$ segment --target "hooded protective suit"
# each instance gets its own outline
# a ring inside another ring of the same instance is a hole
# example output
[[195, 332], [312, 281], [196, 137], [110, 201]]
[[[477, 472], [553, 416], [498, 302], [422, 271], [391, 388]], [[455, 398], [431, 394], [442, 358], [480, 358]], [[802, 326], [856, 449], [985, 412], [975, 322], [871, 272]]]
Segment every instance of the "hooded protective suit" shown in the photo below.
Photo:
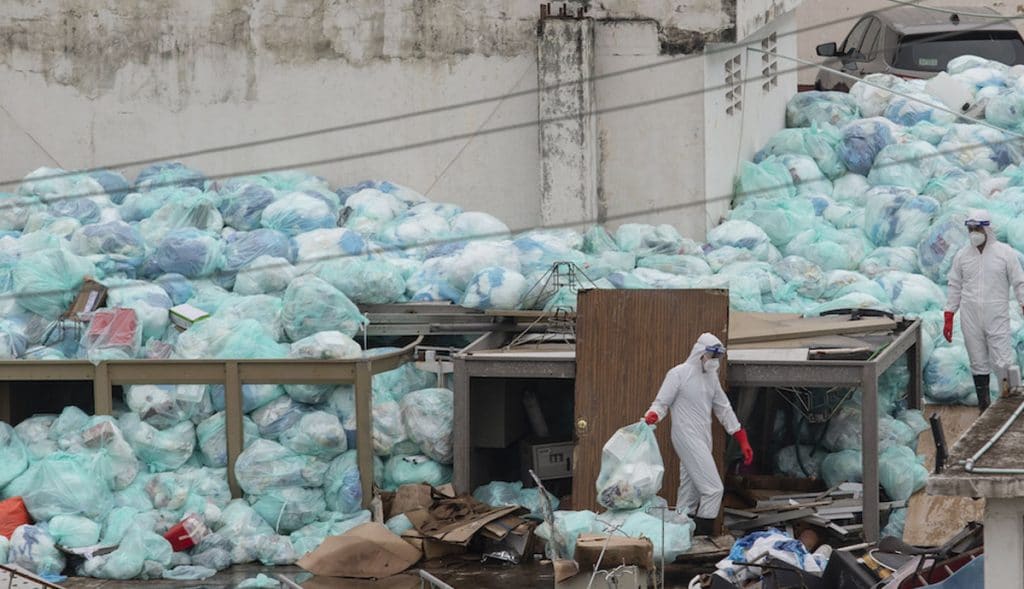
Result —
[[712, 412], [730, 435], [740, 430], [741, 426], [719, 381], [717, 361], [710, 361], [706, 368], [702, 367], [701, 356], [707, 347], [721, 344], [720, 339], [706, 332], [700, 336], [686, 361], [670, 370], [649, 410], [656, 413], [660, 421], [671, 411], [672, 419], [671, 440], [680, 461], [680, 482], [677, 501], [678, 508], [701, 518], [714, 519], [718, 515], [724, 490], [712, 452], [711, 416]]
[[[972, 373], [977, 376], [995, 373], [998, 379], [1006, 378], [1008, 368], [1016, 363], [1012, 345], [1009, 312], [1009, 293], [1012, 286], [1018, 303], [1024, 306], [1024, 272], [1015, 251], [1009, 246], [998, 241], [991, 226], [984, 227], [986, 238], [983, 250], [979, 252], [976, 246], [969, 244], [959, 251], [955, 257], [949, 274], [946, 311], [954, 313], [961, 311], [960, 321]], [[975, 210], [970, 212], [970, 220], [991, 221], [986, 211]]]

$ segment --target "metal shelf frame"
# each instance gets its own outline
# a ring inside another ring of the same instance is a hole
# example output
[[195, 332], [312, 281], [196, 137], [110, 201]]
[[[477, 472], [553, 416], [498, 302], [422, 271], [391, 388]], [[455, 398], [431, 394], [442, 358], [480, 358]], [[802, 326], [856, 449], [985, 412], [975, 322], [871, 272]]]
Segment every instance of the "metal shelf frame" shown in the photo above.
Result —
[[353, 384], [355, 391], [357, 458], [361, 481], [363, 505], [367, 506], [372, 499], [373, 463], [372, 379], [374, 375], [389, 371], [415, 359], [416, 349], [424, 338], [420, 336], [400, 350], [380, 356], [350, 360], [275, 359], [269, 360], [232, 359], [214, 360], [116, 360], [93, 364], [87, 361], [67, 360], [38, 361], [10, 360], [0, 361], [0, 421], [10, 421], [11, 381], [92, 381], [94, 414], [109, 415], [113, 410], [112, 387], [118, 385], [158, 384], [165, 385], [194, 384], [224, 384], [228, 463], [227, 470], [228, 483], [234, 498], [243, 496], [234, 473], [235, 462], [243, 449], [242, 384]]
[[[907, 401], [909, 408], [920, 409], [922, 402], [922, 336], [920, 319], [902, 323], [897, 329], [895, 339], [883, 348], [871, 359], [862, 361], [816, 360], [797, 361], [759, 360], [729, 360], [727, 364], [729, 388], [738, 392], [756, 388], [823, 387], [848, 386], [862, 390], [862, 450], [864, 518], [864, 533], [866, 541], [877, 541], [880, 533], [878, 459], [878, 378], [889, 368], [906, 355], [910, 377]], [[468, 493], [471, 482], [470, 432], [471, 379], [478, 377], [575, 379], [576, 364], [573, 358], [545, 358], [542, 352], [532, 358], [473, 353], [499, 349], [508, 342], [509, 333], [496, 331], [483, 335], [454, 356], [455, 372], [455, 433], [454, 482], [457, 490]]]

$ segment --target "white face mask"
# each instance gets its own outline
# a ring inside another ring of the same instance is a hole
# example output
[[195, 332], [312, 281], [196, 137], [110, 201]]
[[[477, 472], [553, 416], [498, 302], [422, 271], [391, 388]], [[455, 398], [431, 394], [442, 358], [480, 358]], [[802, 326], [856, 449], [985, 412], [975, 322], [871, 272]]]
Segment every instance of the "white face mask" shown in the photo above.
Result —
[[986, 234], [975, 231], [969, 233], [969, 238], [972, 245], [976, 247], [980, 247], [982, 245], [986, 242]]
[[717, 373], [719, 369], [720, 363], [720, 359], [710, 358], [705, 360], [704, 364], [704, 368], [705, 372], [713, 372]]

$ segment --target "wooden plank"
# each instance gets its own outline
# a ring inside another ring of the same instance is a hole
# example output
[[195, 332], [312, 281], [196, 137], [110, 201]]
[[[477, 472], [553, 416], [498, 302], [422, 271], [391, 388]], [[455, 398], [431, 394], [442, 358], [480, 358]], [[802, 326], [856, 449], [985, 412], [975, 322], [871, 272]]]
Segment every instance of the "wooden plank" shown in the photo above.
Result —
[[[597, 509], [595, 482], [599, 472], [602, 447], [617, 429], [641, 419], [653, 400], [667, 371], [685, 360], [700, 333], [710, 332], [727, 342], [728, 316], [728, 293], [723, 290], [588, 290], [580, 293], [576, 326], [577, 352], [575, 391], [575, 418], [578, 440], [576, 445], [572, 495], [574, 509]], [[675, 506], [680, 463], [670, 442], [671, 418], [656, 429], [666, 472], [661, 495]], [[726, 435], [716, 421], [713, 429], [714, 453], [721, 472]], [[722, 375], [728, 374], [723, 362]]]
[[861, 334], [891, 331], [896, 327], [895, 321], [885, 318], [866, 318], [851, 322], [848, 317], [838, 316], [804, 318], [797, 314], [765, 313], [736, 313], [730, 318], [729, 333], [729, 345], [773, 341], [829, 335]]
[[762, 515], [755, 519], [735, 523], [731, 528], [732, 531], [745, 531], [791, 521], [799, 520], [807, 517], [815, 515], [813, 509], [802, 509], [796, 510]]
[[226, 445], [228, 461], [227, 468], [228, 483], [233, 498], [242, 498], [243, 494], [236, 477], [235, 470], [235, 464], [244, 447], [243, 401], [238, 362], [230, 361], [225, 364], [225, 388], [224, 392], [225, 404], [225, 419]]
[[357, 429], [356, 433], [357, 441], [357, 462], [360, 474], [363, 508], [367, 507], [373, 499], [373, 431], [372, 408], [372, 360], [365, 360], [357, 363], [355, 378], [355, 409]]
[[[938, 546], [943, 544], [963, 529], [969, 521], [983, 521], [985, 500], [964, 497], [932, 496], [922, 491], [912, 496], [909, 501], [903, 539], [910, 544], [921, 546]], [[937, 412], [940, 416], [949, 448], [978, 418], [978, 407], [931, 405], [925, 405], [923, 411], [926, 418]], [[918, 453], [925, 456], [925, 466], [931, 473], [934, 469], [935, 447], [930, 431], [926, 431], [919, 438]]]

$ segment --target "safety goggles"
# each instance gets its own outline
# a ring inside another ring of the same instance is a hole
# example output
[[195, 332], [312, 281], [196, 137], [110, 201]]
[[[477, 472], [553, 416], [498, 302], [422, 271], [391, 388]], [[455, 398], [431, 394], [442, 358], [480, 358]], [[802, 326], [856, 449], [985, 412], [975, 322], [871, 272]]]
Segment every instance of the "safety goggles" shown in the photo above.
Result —
[[969, 219], [965, 221], [965, 226], [970, 229], [981, 228], [990, 226], [990, 221], [984, 220], [979, 220]]
[[705, 347], [705, 352], [709, 357], [714, 358], [720, 358], [724, 356], [726, 352], [726, 350], [724, 346], [717, 344], [709, 346]]

